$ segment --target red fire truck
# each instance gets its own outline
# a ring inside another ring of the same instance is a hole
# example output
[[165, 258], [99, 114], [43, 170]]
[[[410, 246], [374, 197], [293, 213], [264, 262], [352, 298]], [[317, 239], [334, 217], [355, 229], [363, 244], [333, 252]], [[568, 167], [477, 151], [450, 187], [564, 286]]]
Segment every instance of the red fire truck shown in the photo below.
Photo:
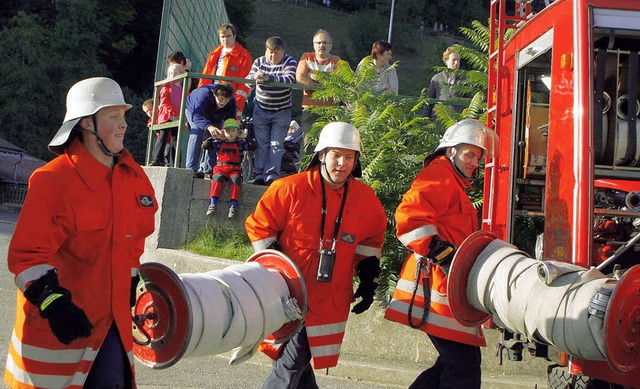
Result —
[[[640, 196], [640, 136], [637, 121], [640, 105], [639, 100], [640, 0], [556, 0], [534, 14], [530, 0], [491, 0], [489, 65], [488, 121], [500, 138], [494, 158], [486, 162], [482, 230], [460, 247], [459, 253], [475, 256], [493, 240], [498, 239], [520, 247], [532, 247], [528, 254], [537, 260], [571, 264], [585, 270], [599, 271], [606, 278], [602, 285], [616, 285], [612, 293], [599, 291], [584, 308], [585, 319], [601, 307], [603, 359], [598, 360], [585, 359], [567, 352], [555, 352], [554, 345], [531, 340], [508, 328], [503, 328], [501, 347], [514, 360], [522, 359], [522, 350], [550, 359], [549, 376], [550, 387], [609, 387], [613, 386], [640, 387]], [[477, 325], [489, 317], [466, 298], [458, 307], [451, 305], [455, 316]], [[469, 285], [459, 279], [449, 286], [463, 289]], [[554, 312], [549, 321], [564, 320], [563, 312]], [[524, 242], [522, 236], [535, 236], [534, 241]], [[460, 269], [453, 260], [452, 274]], [[463, 278], [470, 273], [462, 268]]]

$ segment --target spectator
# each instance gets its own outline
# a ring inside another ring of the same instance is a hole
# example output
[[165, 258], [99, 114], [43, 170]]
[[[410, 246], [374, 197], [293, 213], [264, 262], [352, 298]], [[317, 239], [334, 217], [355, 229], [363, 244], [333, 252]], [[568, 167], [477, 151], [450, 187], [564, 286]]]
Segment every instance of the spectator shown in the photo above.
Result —
[[478, 214], [466, 192], [471, 186], [471, 181], [478, 178], [480, 163], [487, 154], [491, 155], [497, 142], [497, 137], [494, 132], [475, 119], [465, 119], [448, 128], [435, 152], [425, 158], [424, 167], [403, 197], [395, 213], [398, 240], [412, 252], [405, 261], [394, 294], [385, 314], [385, 318], [423, 331], [428, 335], [439, 354], [434, 365], [420, 374], [409, 388], [481, 388], [481, 352], [479, 346], [486, 346], [481, 327], [468, 327], [456, 322], [449, 307], [447, 274], [456, 249], [466, 238], [478, 229]]
[[151, 129], [152, 125], [152, 117], [154, 109], [154, 100], [150, 98], [150, 99], [145, 100], [142, 105], [142, 109], [148, 117], [148, 120], [147, 125], [148, 129]]
[[381, 40], [374, 42], [372, 48], [371, 55], [364, 58], [361, 61], [357, 66], [356, 73], [359, 73], [364, 66], [373, 66], [377, 74], [376, 82], [373, 87], [374, 93], [391, 93], [398, 94], [399, 88], [397, 73], [395, 69], [390, 67], [390, 62], [392, 58], [392, 45], [388, 42]]
[[241, 164], [244, 152], [254, 148], [253, 142], [240, 138], [243, 134], [239, 133], [240, 125], [236, 119], [226, 119], [223, 125], [223, 135], [216, 138], [208, 138], [203, 144], [203, 148], [217, 150], [218, 160], [218, 164], [214, 166], [210, 192], [210, 204], [206, 213], [207, 216], [213, 214], [217, 209], [217, 203], [226, 182], [230, 181], [229, 189], [230, 195], [230, 206], [228, 217], [232, 218], [236, 216], [237, 212], [242, 183], [242, 169]]
[[301, 141], [303, 140], [303, 134], [302, 129], [296, 121], [292, 120], [289, 126], [288, 132], [284, 144], [285, 153], [283, 154], [281, 171], [283, 176], [293, 174], [298, 172], [298, 164], [300, 160]]
[[[169, 66], [173, 64], [177, 64], [181, 66], [181, 72], [178, 74], [182, 74], [186, 72], [191, 72], [192, 62], [180, 51], [174, 51], [168, 55], [167, 59], [167, 63]], [[195, 89], [195, 83], [197, 80], [190, 78], [187, 81], [187, 90], [191, 91], [193, 85]], [[182, 87], [182, 83], [180, 86]]]
[[[147, 128], [151, 130], [151, 121], [153, 118], [153, 111], [155, 107], [153, 103], [153, 99], [146, 99], [142, 104], [142, 110], [146, 113], [149, 118], [147, 121]], [[166, 152], [170, 150], [170, 147], [165, 147], [165, 151], [164, 158], [165, 162], [170, 158], [169, 154]], [[156, 142], [158, 142], [159, 135], [156, 130]], [[153, 164], [149, 162], [149, 166], [153, 166]], [[168, 163], [172, 166], [173, 161]], [[167, 143], [170, 142], [170, 139], [167, 139]], [[161, 166], [160, 164], [156, 166]]]
[[[205, 74], [241, 78], [246, 78], [251, 69], [252, 63], [252, 58], [249, 52], [236, 40], [237, 36], [237, 32], [236, 27], [232, 24], [228, 23], [220, 26], [217, 30], [221, 44], [209, 53], [202, 73]], [[241, 119], [250, 88], [247, 83], [237, 82], [231, 82], [235, 90], [236, 112], [237, 121]], [[210, 79], [202, 78], [197, 86], [201, 87], [213, 83]]]
[[249, 77], [256, 81], [256, 92], [253, 118], [255, 134], [258, 147], [255, 153], [255, 179], [254, 184], [267, 185], [280, 177], [282, 157], [284, 152], [283, 145], [291, 118], [292, 96], [291, 89], [287, 87], [268, 85], [264, 84], [270, 82], [295, 83], [297, 61], [285, 53], [285, 43], [280, 37], [274, 36], [266, 39], [266, 46], [265, 55], [256, 59], [253, 64]]
[[[452, 85], [458, 85], [465, 79], [456, 72], [460, 65], [460, 56], [453, 45], [447, 48], [443, 54], [443, 61], [448, 69], [438, 73], [431, 78], [427, 93], [427, 97], [432, 99], [445, 100], [466, 96], [458, 94]], [[433, 117], [433, 108], [434, 104], [426, 104], [423, 113], [423, 117]], [[459, 113], [463, 112], [464, 107], [460, 106], [453, 106], [454, 110]]]
[[154, 231], [154, 216], [157, 206], [153, 188], [145, 173], [123, 144], [127, 126], [124, 113], [132, 106], [125, 102], [120, 86], [109, 78], [97, 77], [79, 81], [69, 89], [66, 101], [66, 113], [63, 123], [49, 144], [49, 149], [58, 156], [32, 174], [29, 180], [29, 189], [8, 250], [8, 265], [18, 287], [14, 330], [11, 338], [4, 379], [10, 388], [38, 387], [135, 388], [131, 310], [135, 306], [141, 256], [146, 238]]
[[216, 164], [216, 152], [207, 150], [200, 159], [200, 152], [203, 140], [209, 136], [215, 137], [223, 135], [221, 127], [226, 119], [235, 117], [236, 109], [235, 101], [233, 97], [233, 87], [227, 83], [219, 83], [215, 85], [209, 84], [194, 90], [187, 98], [185, 114], [190, 125], [191, 131], [187, 147], [186, 162], [186, 167], [194, 171], [194, 178], [204, 178], [206, 174], [211, 175], [212, 169]]
[[[275, 360], [271, 373], [263, 384], [263, 389], [279, 388], [317, 388], [311, 362], [315, 369], [329, 368], [337, 365], [351, 304], [355, 298], [362, 298], [351, 310], [357, 314], [364, 312], [372, 305], [379, 272], [379, 261], [387, 223], [387, 219], [382, 205], [371, 188], [352, 178], [360, 173], [359, 160], [361, 145], [358, 129], [347, 123], [333, 122], [324, 127], [320, 134], [316, 152], [307, 170], [275, 181], [265, 192], [256, 206], [255, 212], [246, 219], [245, 228], [255, 250], [275, 248], [287, 255], [302, 272], [308, 296], [308, 308], [303, 327], [278, 349], [262, 344], [260, 349]], [[355, 296], [353, 292], [354, 272], [360, 280]]]
[[[340, 57], [331, 54], [332, 44], [332, 37], [327, 31], [320, 29], [314, 34], [313, 39], [314, 52], [308, 52], [303, 54], [298, 63], [296, 74], [297, 82], [310, 86], [322, 86], [317, 80], [317, 72], [329, 73], [333, 71], [336, 65], [340, 61]], [[314, 91], [305, 89], [303, 92], [301, 123], [305, 142], [304, 153], [311, 153], [314, 147], [308, 136], [313, 124], [318, 119], [318, 114], [310, 112], [311, 106], [328, 106], [335, 105], [334, 100], [313, 100], [311, 96]]]
[[[180, 115], [180, 102], [177, 106], [175, 102], [180, 100], [182, 96], [182, 89], [180, 81], [172, 81], [166, 83], [160, 88], [159, 99], [156, 121], [159, 124], [178, 120]], [[157, 138], [153, 148], [151, 166], [172, 166], [175, 154], [176, 140], [178, 132], [178, 127], [172, 127], [157, 131]], [[185, 72], [182, 66], [174, 63], [168, 66], [167, 77], [169, 79], [174, 78]], [[168, 143], [169, 149], [165, 152]]]

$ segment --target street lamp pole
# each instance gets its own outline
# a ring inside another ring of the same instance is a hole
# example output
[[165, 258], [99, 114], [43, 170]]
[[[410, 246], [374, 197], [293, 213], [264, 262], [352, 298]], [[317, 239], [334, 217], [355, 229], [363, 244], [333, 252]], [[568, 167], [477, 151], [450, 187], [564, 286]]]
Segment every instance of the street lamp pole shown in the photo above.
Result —
[[392, 0], [391, 7], [390, 18], [389, 25], [388, 38], [388, 42], [391, 43], [392, 36], [393, 20], [395, 4], [395, 0]]

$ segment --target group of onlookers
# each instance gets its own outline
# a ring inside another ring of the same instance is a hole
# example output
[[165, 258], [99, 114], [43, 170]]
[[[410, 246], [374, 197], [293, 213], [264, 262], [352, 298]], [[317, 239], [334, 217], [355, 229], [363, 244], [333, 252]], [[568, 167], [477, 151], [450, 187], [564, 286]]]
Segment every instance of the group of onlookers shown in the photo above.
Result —
[[[320, 29], [313, 36], [314, 51], [304, 53], [298, 62], [285, 52], [285, 42], [278, 36], [269, 37], [265, 43], [265, 54], [253, 60], [250, 54], [237, 40], [237, 31], [234, 25], [227, 23], [220, 26], [217, 31], [221, 44], [211, 51], [202, 70], [203, 74], [247, 79], [255, 82], [251, 116], [253, 123], [252, 134], [240, 127], [236, 138], [240, 139], [250, 135], [256, 139], [249, 146], [254, 151], [253, 168], [253, 185], [268, 185], [281, 177], [298, 171], [300, 158], [313, 152], [315, 141], [309, 137], [309, 131], [319, 116], [311, 111], [312, 106], [333, 106], [335, 101], [312, 99], [312, 89], [304, 89], [300, 125], [292, 119], [292, 89], [283, 84], [298, 83], [313, 87], [322, 86], [317, 79], [319, 72], [332, 73], [342, 58], [331, 53], [333, 43], [331, 35], [325, 30]], [[222, 142], [231, 142], [223, 125], [227, 119], [241, 120], [251, 91], [250, 83], [212, 80], [203, 77], [186, 98], [185, 114], [189, 127], [187, 144], [184, 159], [186, 168], [194, 171], [194, 177], [212, 179], [212, 186], [230, 180], [240, 187], [242, 183], [242, 170], [238, 165], [237, 177], [213, 172], [218, 162], [219, 147], [202, 147], [207, 138]], [[391, 65], [393, 46], [384, 40], [374, 42], [370, 55], [362, 59], [356, 68], [356, 72], [373, 70], [377, 75], [371, 87], [374, 93], [398, 93], [399, 87], [396, 70]], [[177, 119], [182, 93], [182, 82], [173, 80], [160, 87], [156, 124]], [[151, 162], [152, 166], [173, 166], [176, 138], [181, 132], [173, 128], [158, 131]], [[458, 83], [455, 74], [443, 72], [434, 76], [429, 87], [428, 98], [454, 97], [454, 92], [440, 85]], [[190, 70], [190, 63], [181, 52], [173, 52], [168, 59], [168, 80]], [[449, 68], [458, 69], [460, 56], [450, 47], [442, 58]], [[152, 117], [153, 101], [149, 99], [142, 108]], [[425, 116], [432, 116], [431, 104], [425, 108]], [[216, 208], [213, 198], [209, 214]]]

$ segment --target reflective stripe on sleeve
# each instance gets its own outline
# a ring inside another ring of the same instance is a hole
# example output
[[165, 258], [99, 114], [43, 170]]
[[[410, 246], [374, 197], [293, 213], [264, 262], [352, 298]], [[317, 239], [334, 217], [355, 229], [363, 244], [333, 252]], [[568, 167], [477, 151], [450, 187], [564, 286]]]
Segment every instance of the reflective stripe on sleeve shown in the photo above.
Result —
[[23, 271], [15, 277], [15, 283], [18, 288], [24, 292], [26, 289], [26, 285], [27, 283], [38, 279], [45, 275], [48, 271], [54, 269], [54, 267], [50, 265], [46, 264], [41, 264], [29, 268]]
[[382, 257], [381, 256], [382, 250], [378, 248], [369, 246], [361, 245], [357, 245], [356, 250], [356, 254], [359, 254], [363, 256], [368, 257], [374, 256], [378, 258]]
[[269, 237], [262, 240], [257, 241], [252, 243], [253, 247], [256, 252], [259, 251], [266, 249], [273, 243], [277, 241], [277, 237]]
[[413, 230], [406, 233], [398, 237], [398, 238], [405, 247], [409, 245], [412, 242], [419, 239], [438, 234], [437, 226], [433, 225], [425, 225]]

